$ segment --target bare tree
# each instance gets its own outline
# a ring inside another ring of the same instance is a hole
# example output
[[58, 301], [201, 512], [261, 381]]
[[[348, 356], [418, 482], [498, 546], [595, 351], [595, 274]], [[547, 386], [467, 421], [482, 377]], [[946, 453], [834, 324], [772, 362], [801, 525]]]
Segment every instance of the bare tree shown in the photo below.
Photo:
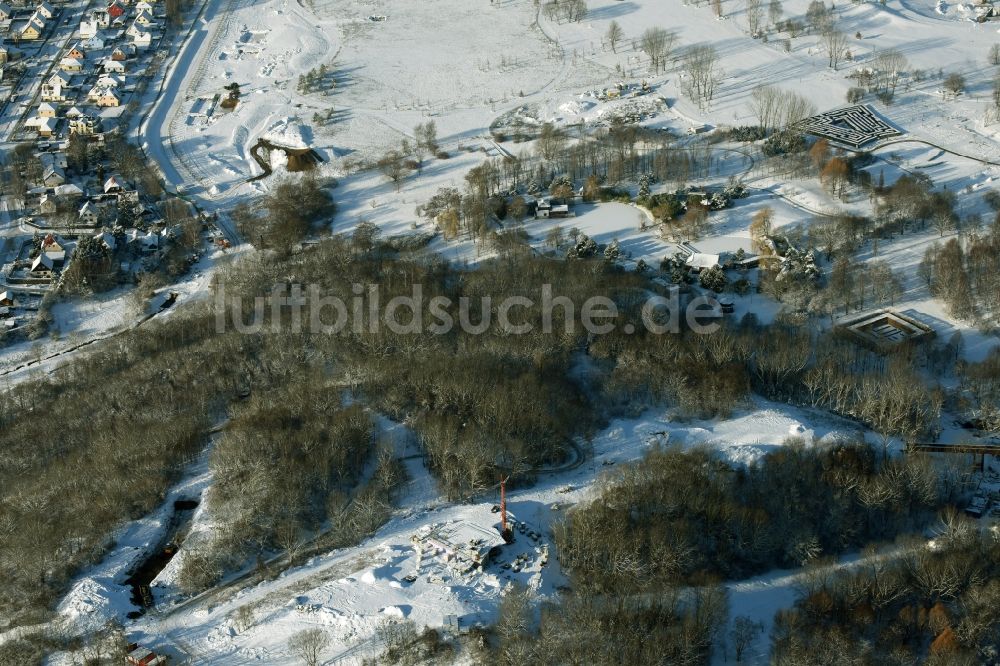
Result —
[[990, 64], [996, 66], [1000, 66], [1000, 43], [992, 45], [990, 49], [988, 59]]
[[757, 119], [757, 123], [765, 132], [769, 132], [777, 127], [781, 116], [780, 111], [781, 107], [780, 99], [783, 92], [772, 86], [757, 86], [751, 94], [751, 109]]
[[752, 37], [757, 37], [760, 31], [760, 26], [763, 16], [763, 0], [746, 0], [745, 5], [746, 15], [749, 32]]
[[763, 630], [763, 625], [746, 616], [739, 616], [734, 619], [734, 624], [730, 632], [730, 637], [733, 643], [734, 655], [737, 663], [742, 663], [746, 650], [756, 641], [758, 636]]
[[613, 20], [610, 24], [606, 34], [606, 38], [609, 45], [612, 49], [612, 51], [616, 53], [618, 43], [624, 36], [624, 32], [618, 22]]
[[684, 66], [688, 79], [687, 83], [688, 93], [703, 108], [709, 105], [713, 99], [718, 83], [722, 76], [722, 71], [718, 67], [718, 54], [714, 47], [707, 44], [690, 47], [684, 55]]
[[640, 39], [640, 48], [650, 59], [650, 63], [654, 73], [658, 73], [662, 70], [666, 71], [666, 63], [669, 58], [676, 40], [676, 34], [659, 27], [655, 27], [645, 30]]
[[404, 156], [399, 150], [389, 150], [383, 157], [378, 160], [377, 165], [384, 175], [392, 181], [398, 193], [402, 179], [411, 171]]
[[943, 85], [943, 94], [945, 98], [951, 97], [954, 98], [959, 96], [964, 92], [966, 84], [965, 78], [960, 73], [951, 73], [946, 78]]
[[847, 36], [843, 33], [835, 29], [831, 28], [824, 31], [822, 37], [828, 56], [828, 66], [836, 71], [844, 55], [848, 42]]
[[770, 0], [769, 7], [769, 19], [772, 25], [776, 24], [781, 20], [783, 13], [783, 9], [781, 0]]
[[876, 77], [877, 85], [883, 94], [894, 96], [900, 77], [909, 64], [903, 53], [895, 49], [880, 51], [875, 58]]
[[322, 652], [330, 643], [330, 636], [320, 628], [313, 628], [300, 631], [294, 634], [289, 638], [288, 645], [290, 651], [308, 666], [317, 666]]

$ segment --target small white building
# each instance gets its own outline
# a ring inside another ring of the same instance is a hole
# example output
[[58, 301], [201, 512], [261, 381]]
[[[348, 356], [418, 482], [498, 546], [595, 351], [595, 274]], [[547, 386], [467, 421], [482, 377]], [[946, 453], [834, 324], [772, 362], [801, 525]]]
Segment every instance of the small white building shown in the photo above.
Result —
[[720, 266], [720, 255], [716, 254], [708, 254], [696, 252], [687, 257], [687, 266], [696, 272]]
[[114, 60], [110, 57], [102, 61], [102, 66], [103, 72], [110, 74], [125, 74], [126, 69], [125, 62], [118, 60]]
[[83, 69], [83, 63], [75, 58], [67, 57], [60, 60], [59, 67], [62, 71], [70, 73], [80, 73]]
[[88, 201], [80, 207], [78, 215], [80, 223], [87, 226], [96, 226], [99, 218], [96, 206], [92, 202]]
[[55, 15], [55, 8], [49, 3], [44, 1], [37, 5], [36, 12], [42, 16], [47, 20], [52, 19]]
[[85, 19], [80, 22], [79, 32], [81, 39], [88, 41], [96, 37], [101, 27], [97, 21], [93, 19]]

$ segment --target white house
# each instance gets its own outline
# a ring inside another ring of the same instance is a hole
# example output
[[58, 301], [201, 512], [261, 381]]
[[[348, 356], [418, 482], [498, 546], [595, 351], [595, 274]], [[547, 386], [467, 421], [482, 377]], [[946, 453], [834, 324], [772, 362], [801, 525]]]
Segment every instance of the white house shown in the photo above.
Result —
[[95, 86], [88, 94], [88, 100], [100, 107], [107, 108], [120, 106], [121, 100], [114, 90], [110, 88]]
[[83, 68], [82, 62], [75, 58], [67, 57], [60, 60], [59, 66], [62, 71], [73, 73], [81, 72]]
[[137, 13], [148, 12], [151, 16], [153, 13], [153, 8], [151, 4], [145, 0], [139, 0], [135, 5], [135, 9]]
[[68, 86], [70, 82], [70, 78], [69, 74], [62, 72], [55, 72], [50, 77], [47, 82], [48, 84], [53, 85], [58, 85], [64, 88]]
[[150, 32], [141, 32], [133, 36], [132, 43], [134, 45], [138, 48], [145, 48], [150, 46], [152, 38]]
[[134, 23], [147, 28], [154, 25], [155, 23], [151, 14], [151, 13], [143, 11], [139, 13], [135, 19]]
[[81, 224], [89, 226], [95, 226], [98, 222], [98, 213], [95, 205], [91, 201], [86, 201], [79, 210], [79, 214], [78, 216]]
[[106, 44], [104, 40], [99, 35], [95, 35], [81, 42], [80, 46], [89, 51], [99, 51], [105, 48]]
[[102, 63], [102, 68], [105, 73], [110, 74], [125, 74], [126, 68], [124, 62], [111, 59], [112, 58], [107, 58]]
[[84, 19], [80, 24], [79, 32], [81, 39], [89, 41], [97, 36], [100, 27], [97, 21], [93, 19]]
[[73, 119], [78, 118], [84, 115], [82, 111], [76, 106], [72, 106], [64, 115], [69, 119]]
[[49, 20], [53, 18], [55, 14], [55, 9], [52, 5], [47, 2], [43, 1], [36, 7], [36, 12], [42, 16], [47, 20]]
[[54, 187], [54, 194], [58, 197], [66, 199], [73, 199], [78, 198], [83, 195], [83, 191], [78, 185], [71, 183], [61, 185]]
[[119, 77], [109, 74], [102, 74], [95, 84], [95, 87], [100, 88], [116, 88], [123, 83], [122, 82]]
[[63, 91], [63, 86], [58, 84], [43, 83], [40, 90], [40, 96], [43, 101], [50, 102], [58, 102], [65, 101], [66, 97]]
[[714, 254], [699, 253], [695, 252], [690, 255], [687, 259], [687, 265], [693, 270], [697, 272], [711, 268], [720, 267], [720, 255]]
[[100, 125], [99, 119], [86, 115], [82, 115], [69, 121], [69, 133], [84, 136], [89, 136], [97, 133]]
[[54, 269], [54, 261], [45, 253], [41, 253], [36, 257], [31, 266], [30, 272], [39, 276], [51, 276]]
[[91, 20], [95, 22], [100, 28], [109, 28], [111, 21], [111, 16], [106, 8], [99, 8], [91, 11]]
[[105, 181], [103, 189], [105, 194], [118, 193], [122, 192], [124, 188], [122, 181], [116, 176], [112, 175]]

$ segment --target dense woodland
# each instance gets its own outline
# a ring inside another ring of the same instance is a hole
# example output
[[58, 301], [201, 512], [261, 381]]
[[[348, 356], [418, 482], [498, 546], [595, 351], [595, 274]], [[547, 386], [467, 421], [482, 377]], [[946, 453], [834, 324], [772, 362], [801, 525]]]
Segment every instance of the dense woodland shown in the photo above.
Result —
[[957, 666], [995, 663], [1000, 652], [1000, 543], [994, 534], [982, 532], [953, 513], [946, 518], [932, 549], [921, 541], [906, 548], [879, 554], [873, 551], [871, 562], [836, 574], [812, 576], [804, 586], [795, 607], [778, 613], [772, 639], [772, 662], [778, 666], [873, 663], [895, 665], [918, 663]]
[[[945, 508], [962, 493], [961, 480], [921, 458], [887, 459], [864, 443], [846, 443], [813, 448], [792, 441], [747, 468], [736, 469], [709, 450], [684, 451], [666, 446], [651, 451], [643, 460], [607, 475], [595, 500], [574, 508], [555, 531], [560, 561], [570, 577], [572, 590], [556, 602], [542, 605], [540, 625], [532, 622], [531, 594], [524, 590], [509, 590], [490, 638], [492, 647], [484, 661], [497, 658], [507, 664], [589, 663], [594, 664], [646, 663], [704, 664], [730, 640], [729, 649], [745, 648], [751, 634], [722, 635], [721, 626], [728, 616], [726, 597], [717, 585], [724, 580], [742, 578], [777, 567], [827, 566], [835, 556], [869, 543], [890, 541], [901, 535], [924, 532], [942, 508], [951, 524], [958, 523], [953, 510]], [[824, 616], [837, 605], [862, 604], [866, 595], [879, 594], [882, 580], [872, 580], [866, 569], [859, 576], [861, 583], [829, 585], [843, 596], [820, 609], [814, 607], [821, 590], [811, 590], [801, 609], [782, 616], [775, 639], [779, 664], [890, 663], [841, 660], [835, 647], [848, 640], [851, 629], [845, 626], [838, 642], [825, 646], [829, 624], [851, 614]], [[914, 568], [933, 585], [997, 578], [989, 564], [956, 563], [962, 572], [944, 568], [934, 554], [916, 555]], [[887, 602], [905, 606], [910, 582], [897, 571]], [[977, 622], [974, 641], [981, 641], [985, 630], [996, 631], [995, 619]], [[870, 615], [858, 618], [863, 635], [875, 634]], [[888, 567], [876, 559], [872, 565], [877, 577]], [[832, 659], [815, 662], [816, 650]], [[808, 582], [833, 580], [818, 575]]]

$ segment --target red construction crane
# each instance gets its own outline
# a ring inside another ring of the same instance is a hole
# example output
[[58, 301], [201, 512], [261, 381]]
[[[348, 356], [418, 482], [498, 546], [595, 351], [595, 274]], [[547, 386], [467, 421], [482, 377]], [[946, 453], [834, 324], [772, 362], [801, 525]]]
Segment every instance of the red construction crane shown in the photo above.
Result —
[[503, 539], [508, 543], [512, 543], [512, 533], [508, 526], [507, 519], [506, 492], [506, 483], [509, 477], [502, 477], [500, 483], [500, 502], [501, 524], [501, 534]]

